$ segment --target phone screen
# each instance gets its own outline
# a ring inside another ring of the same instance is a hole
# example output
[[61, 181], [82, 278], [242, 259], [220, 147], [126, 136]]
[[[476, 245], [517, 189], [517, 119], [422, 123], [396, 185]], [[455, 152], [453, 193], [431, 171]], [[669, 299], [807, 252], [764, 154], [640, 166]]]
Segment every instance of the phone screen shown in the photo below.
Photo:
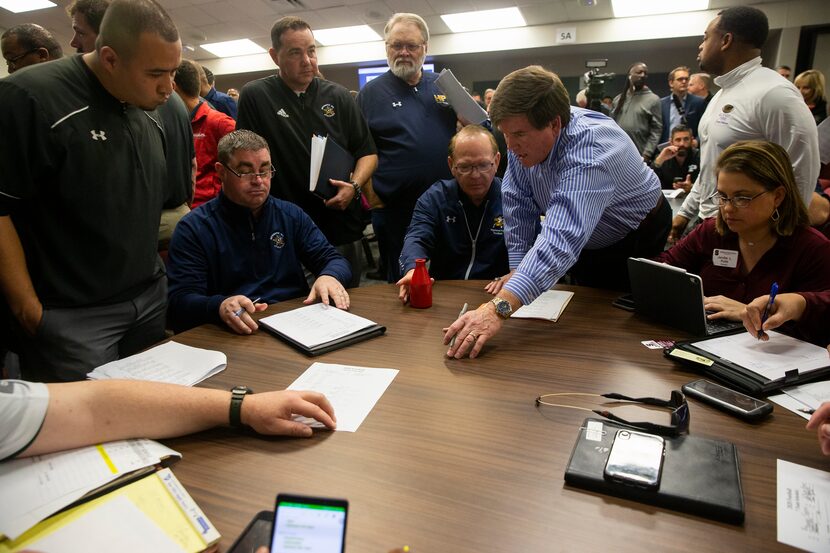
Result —
[[687, 385], [687, 387], [697, 391], [701, 394], [715, 400], [732, 406], [748, 413], [766, 405], [766, 403], [717, 384], [704, 380], [698, 380]]
[[286, 496], [281, 494], [277, 499], [270, 551], [274, 553], [340, 553], [344, 552], [346, 522], [348, 503], [344, 500], [338, 500], [293, 496]]

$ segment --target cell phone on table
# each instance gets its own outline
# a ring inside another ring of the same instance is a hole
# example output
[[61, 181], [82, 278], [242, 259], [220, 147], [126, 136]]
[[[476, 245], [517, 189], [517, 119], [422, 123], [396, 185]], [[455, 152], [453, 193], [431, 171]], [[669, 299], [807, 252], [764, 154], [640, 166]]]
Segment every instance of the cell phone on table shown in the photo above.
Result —
[[276, 499], [270, 545], [270, 553], [295, 553], [299, 551], [310, 553], [344, 553], [345, 541], [348, 501], [341, 499], [324, 498], [284, 494], [279, 494]]
[[618, 430], [611, 447], [604, 471], [604, 477], [608, 480], [647, 489], [653, 489], [659, 486], [660, 478], [664, 456], [665, 440], [660, 436], [629, 430]]
[[633, 294], [627, 294], [618, 297], [612, 302], [612, 306], [628, 311], [635, 311], [635, 303]]
[[682, 391], [688, 395], [745, 420], [756, 421], [768, 416], [773, 410], [772, 404], [752, 397], [704, 379], [700, 379], [686, 384], [682, 386]]

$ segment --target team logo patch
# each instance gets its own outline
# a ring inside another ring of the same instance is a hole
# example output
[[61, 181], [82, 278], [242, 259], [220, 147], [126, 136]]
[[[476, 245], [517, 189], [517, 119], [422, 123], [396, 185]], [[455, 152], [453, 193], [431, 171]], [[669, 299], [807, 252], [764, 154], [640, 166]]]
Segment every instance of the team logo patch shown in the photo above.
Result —
[[729, 113], [733, 111], [734, 107], [733, 105], [729, 104], [725, 105], [724, 105], [722, 109], [723, 113]]
[[105, 136], [105, 131], [101, 130], [100, 131], [90, 130], [91, 136], [92, 139], [96, 141], [100, 140], [101, 141], [106, 141], [107, 139], [106, 134]]
[[335, 110], [333, 105], [329, 103], [322, 106], [321, 105], [321, 110], [324, 116], [329, 118], [335, 116]]
[[280, 232], [275, 232], [270, 236], [270, 240], [276, 248], [280, 249], [285, 246], [285, 239], [284, 235]]
[[503, 216], [499, 215], [494, 218], [491, 230], [494, 234], [501, 235], [504, 233], [504, 220]]
[[434, 94], [434, 98], [435, 102], [439, 104], [445, 105], [447, 104], [447, 100], [446, 95], [440, 94]]

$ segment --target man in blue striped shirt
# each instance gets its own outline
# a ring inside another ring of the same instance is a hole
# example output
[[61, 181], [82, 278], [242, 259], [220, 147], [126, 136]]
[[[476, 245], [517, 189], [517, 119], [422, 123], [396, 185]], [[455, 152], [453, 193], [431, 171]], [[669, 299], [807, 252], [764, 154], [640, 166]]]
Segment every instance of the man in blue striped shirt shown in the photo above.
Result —
[[[653, 256], [662, 251], [670, 226], [671, 212], [661, 193], [659, 179], [644, 163], [632, 141], [611, 119], [596, 112], [571, 107], [566, 89], [555, 74], [536, 65], [512, 72], [499, 84], [490, 106], [491, 118], [504, 134], [510, 151], [507, 170], [502, 185], [505, 216], [505, 236], [511, 270], [509, 279], [496, 281], [487, 289], [497, 297], [453, 322], [445, 336], [445, 344], [457, 333], [458, 338], [446, 355], [453, 357], [477, 356], [486, 342], [499, 331], [503, 322], [519, 307], [530, 303], [569, 271], [577, 284], [596, 287], [628, 289], [627, 260], [628, 256]], [[541, 214], [546, 216], [539, 235], [534, 230]]]

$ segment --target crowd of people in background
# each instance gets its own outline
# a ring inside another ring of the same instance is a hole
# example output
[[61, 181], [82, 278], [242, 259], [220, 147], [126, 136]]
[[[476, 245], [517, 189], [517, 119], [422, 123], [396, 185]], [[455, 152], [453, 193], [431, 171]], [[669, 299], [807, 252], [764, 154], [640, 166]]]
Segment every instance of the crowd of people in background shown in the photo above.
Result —
[[[0, 80], [0, 279], [7, 371], [37, 382], [80, 380], [94, 367], [158, 343], [166, 334], [213, 321], [244, 335], [257, 329], [253, 315], [275, 302], [300, 297], [349, 309], [348, 288], [359, 286], [365, 263], [362, 245], [368, 222], [378, 240], [385, 281], [396, 284], [405, 303], [415, 258], [428, 257], [436, 279], [485, 279], [494, 299], [450, 322], [445, 338], [449, 357], [476, 357], [515, 311], [558, 282], [622, 290], [629, 288], [626, 261], [630, 256], [654, 258], [701, 274], [712, 316], [745, 321], [748, 329], [760, 330], [755, 306], [774, 280], [782, 287], [769, 326], [792, 318], [791, 331], [816, 342], [828, 341], [826, 331], [815, 328], [816, 312], [826, 312], [830, 277], [830, 179], [830, 144], [824, 74], [812, 68], [790, 80], [791, 68], [765, 69], [760, 55], [770, 29], [763, 11], [745, 6], [724, 9], [705, 28], [698, 53], [699, 73], [682, 64], [668, 72], [669, 94], [661, 98], [649, 88], [649, 67], [644, 60], [630, 65], [620, 94], [600, 98], [599, 111], [589, 110], [587, 91], [572, 91], [577, 107], [557, 74], [534, 64], [511, 73], [476, 98], [490, 115], [482, 127], [460, 119], [436, 84], [437, 74], [423, 69], [431, 40], [427, 24], [418, 14], [396, 13], [386, 23], [383, 36], [389, 69], [355, 94], [320, 74], [313, 28], [299, 17], [282, 17], [272, 27], [269, 54], [279, 71], [222, 94], [209, 68], [183, 57], [178, 30], [163, 8], [151, 0], [75, 0], [68, 9], [78, 55], [66, 56], [49, 31], [31, 23], [10, 28], [0, 38], [10, 76]], [[334, 141], [356, 160], [348, 179], [331, 179], [332, 194], [323, 198], [309, 190], [310, 134]], [[331, 427], [330, 408], [318, 396], [286, 396], [286, 400], [320, 416]], [[673, 215], [661, 189], [683, 191], [683, 204]], [[717, 259], [712, 249], [735, 251], [735, 258]]]

